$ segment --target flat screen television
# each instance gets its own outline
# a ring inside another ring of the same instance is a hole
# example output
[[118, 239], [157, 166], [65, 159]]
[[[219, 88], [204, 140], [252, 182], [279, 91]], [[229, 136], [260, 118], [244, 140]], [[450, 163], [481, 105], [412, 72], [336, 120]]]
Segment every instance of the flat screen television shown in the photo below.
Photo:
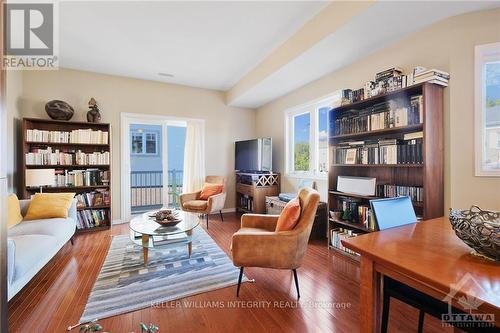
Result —
[[272, 138], [258, 138], [258, 139], [239, 141], [235, 142], [235, 170], [243, 172], [268, 172], [272, 171]]

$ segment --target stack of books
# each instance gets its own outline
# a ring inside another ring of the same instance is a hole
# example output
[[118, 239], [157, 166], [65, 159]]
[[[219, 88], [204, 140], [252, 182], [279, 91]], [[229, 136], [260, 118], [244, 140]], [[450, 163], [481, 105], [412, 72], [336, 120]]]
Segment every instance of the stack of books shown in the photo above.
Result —
[[335, 135], [339, 135], [357, 133], [411, 125], [421, 124], [423, 121], [423, 99], [422, 95], [416, 95], [405, 101], [401, 100], [378, 103], [372, 106], [359, 111], [355, 110], [346, 112], [333, 123]]
[[344, 247], [341, 242], [343, 240], [349, 238], [358, 236], [359, 234], [352, 230], [343, 228], [336, 228], [338, 229], [333, 229], [332, 228], [330, 237], [331, 241], [331, 246], [342, 251], [344, 251], [353, 255], [359, 255], [359, 254], [349, 249]]
[[420, 70], [417, 68], [414, 74], [413, 81], [414, 84], [418, 84], [420, 83], [427, 82], [437, 84], [446, 87], [448, 86], [448, 82], [450, 77], [449, 73], [440, 70], [434, 69], [422, 69]]
[[27, 165], [70, 165], [74, 164], [79, 165], [110, 165], [110, 152], [102, 152], [84, 153], [79, 150], [77, 151], [63, 152], [58, 149], [53, 150], [50, 146], [45, 149], [34, 148], [31, 152], [27, 153], [25, 157]]
[[89, 186], [106, 185], [104, 179], [109, 177], [108, 171], [103, 171], [99, 169], [88, 169], [84, 170], [55, 170], [55, 180], [56, 186], [62, 187], [65, 186]]
[[410, 197], [413, 202], [423, 202], [423, 187], [419, 186], [412, 186], [390, 185], [377, 185], [377, 196], [384, 197], [393, 197], [406, 196]]
[[96, 207], [101, 206], [110, 205], [110, 198], [108, 190], [97, 190], [95, 191], [78, 194], [74, 197], [77, 199], [77, 208], [81, 208]]
[[32, 142], [69, 143], [82, 144], [108, 144], [108, 132], [106, 131], [87, 129], [82, 129], [74, 130], [70, 132], [64, 131], [53, 131], [33, 129], [26, 129], [26, 140]]
[[98, 227], [103, 225], [107, 225], [109, 220], [108, 211], [99, 209], [97, 210], [82, 210], [77, 212], [77, 229], [80, 230], [85, 229], [89, 229], [94, 227]]
[[383, 139], [375, 140], [343, 142], [338, 144], [334, 149], [334, 160], [335, 164], [347, 164], [345, 165], [361, 164], [365, 165], [372, 164], [423, 164], [423, 152], [422, 148], [423, 138], [418, 134], [408, 133], [403, 140], [399, 139]]

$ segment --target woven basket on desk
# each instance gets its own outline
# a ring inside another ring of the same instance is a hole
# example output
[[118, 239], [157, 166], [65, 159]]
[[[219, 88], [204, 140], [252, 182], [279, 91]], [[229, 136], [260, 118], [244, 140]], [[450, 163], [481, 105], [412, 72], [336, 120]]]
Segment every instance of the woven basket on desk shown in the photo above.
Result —
[[493, 260], [500, 261], [500, 212], [489, 211], [483, 210], [476, 206], [472, 206], [470, 210], [450, 210], [449, 219], [454, 231], [458, 237], [479, 254]]

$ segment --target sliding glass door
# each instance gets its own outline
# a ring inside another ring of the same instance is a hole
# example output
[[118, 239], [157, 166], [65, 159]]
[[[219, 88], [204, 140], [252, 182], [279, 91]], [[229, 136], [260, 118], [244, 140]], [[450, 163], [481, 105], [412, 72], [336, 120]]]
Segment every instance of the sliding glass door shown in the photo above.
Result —
[[130, 213], [137, 214], [165, 207], [179, 207], [179, 196], [182, 191], [182, 184], [184, 165], [185, 123], [177, 121], [155, 120], [148, 119], [148, 121], [143, 123], [137, 121], [129, 122], [128, 127], [128, 143], [122, 142], [122, 144], [128, 144], [129, 188], [125, 191], [129, 193]]

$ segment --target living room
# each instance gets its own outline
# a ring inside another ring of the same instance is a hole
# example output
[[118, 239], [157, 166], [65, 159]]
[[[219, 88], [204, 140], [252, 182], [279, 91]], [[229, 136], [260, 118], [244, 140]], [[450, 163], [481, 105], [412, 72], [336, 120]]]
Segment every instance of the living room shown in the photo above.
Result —
[[[1, 124], [2, 159], [0, 168], [2, 207], [0, 248], [1, 332], [105, 331], [109, 332], [232, 331], [488, 332], [497, 330], [500, 324], [500, 107], [500, 3], [493, 1], [390, 2], [382, 1], [182, 2], [160, 1], [43, 1], [50, 7], [29, 7], [30, 2], [2, 1], [2, 17]], [[28, 28], [18, 30], [13, 22], [24, 10]], [[34, 26], [50, 21], [50, 40]], [[53, 53], [28, 45], [34, 36]], [[37, 66], [27, 65], [33, 56]]]

